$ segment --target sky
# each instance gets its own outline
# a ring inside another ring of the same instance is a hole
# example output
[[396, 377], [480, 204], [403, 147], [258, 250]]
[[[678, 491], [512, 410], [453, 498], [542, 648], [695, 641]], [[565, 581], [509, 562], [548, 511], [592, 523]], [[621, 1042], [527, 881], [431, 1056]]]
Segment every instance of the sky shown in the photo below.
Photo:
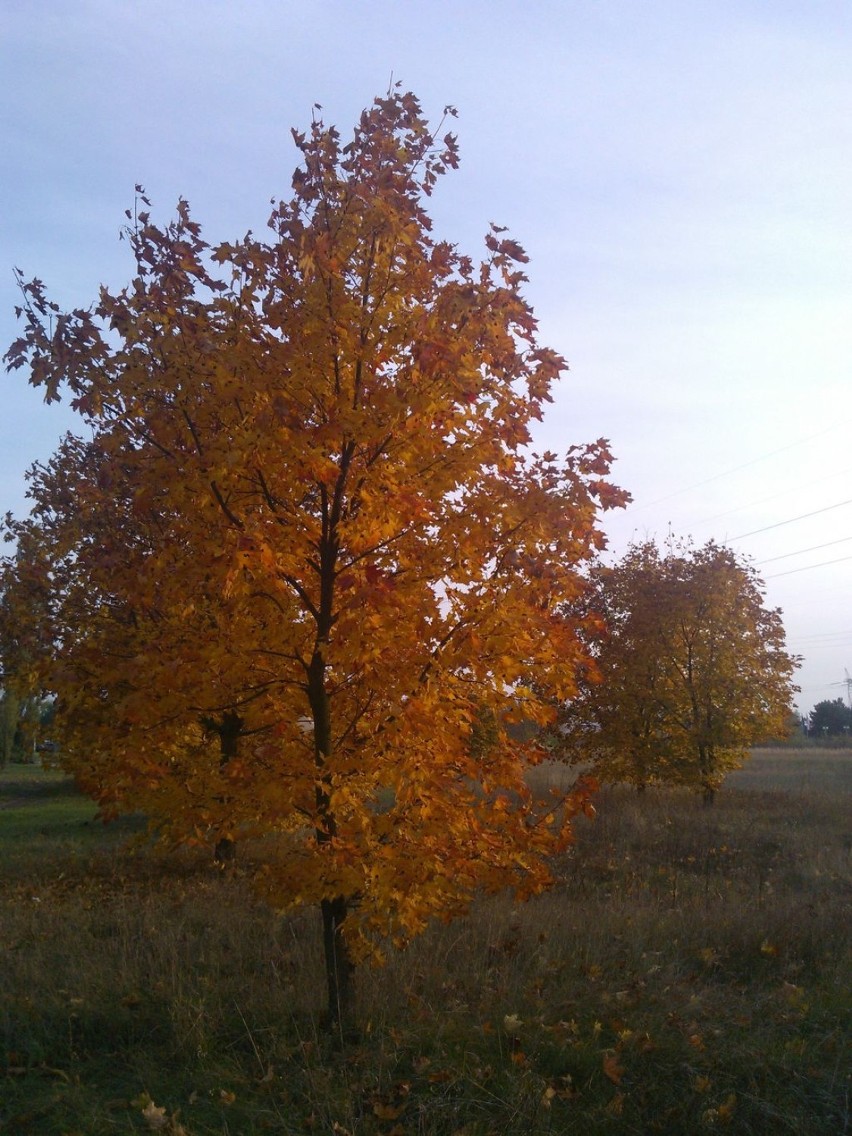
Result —
[[[287, 197], [297, 156], [289, 130], [308, 126], [316, 102], [325, 121], [349, 135], [362, 109], [396, 81], [415, 93], [436, 124], [447, 104], [457, 107], [461, 168], [445, 177], [430, 204], [436, 235], [479, 257], [489, 222], [505, 225], [529, 253], [527, 296], [539, 320], [541, 342], [561, 352], [571, 364], [535, 442], [558, 451], [605, 436], [617, 458], [612, 478], [634, 496], [630, 508], [603, 517], [612, 556], [621, 556], [632, 540], [716, 539], [752, 561], [766, 584], [766, 605], [782, 608], [790, 652], [800, 655], [798, 706], [804, 713], [820, 700], [847, 696], [852, 654], [852, 4], [845, 0], [306, 0], [3, 0], [0, 4], [0, 350], [17, 336], [15, 267], [43, 279], [60, 307], [88, 306], [102, 283], [118, 289], [133, 276], [128, 246], [117, 238], [138, 182], [146, 187], [156, 220], [168, 220], [182, 195], [212, 243], [264, 230], [271, 197]], [[0, 511], [26, 512], [24, 470], [48, 457], [75, 418], [65, 405], [47, 407], [21, 371], [0, 377]]]

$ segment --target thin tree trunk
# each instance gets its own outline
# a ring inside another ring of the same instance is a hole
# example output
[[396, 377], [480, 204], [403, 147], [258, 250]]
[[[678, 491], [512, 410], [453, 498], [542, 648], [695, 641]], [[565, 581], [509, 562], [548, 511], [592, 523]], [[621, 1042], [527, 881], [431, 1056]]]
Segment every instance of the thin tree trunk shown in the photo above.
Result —
[[341, 928], [349, 911], [346, 897], [338, 897], [332, 900], [322, 900], [321, 907], [325, 963], [328, 997], [327, 1022], [329, 1028], [340, 1033], [341, 1038], [346, 1039], [354, 1030], [354, 976], [355, 968]]
[[[315, 836], [320, 850], [337, 837], [337, 821], [332, 805], [332, 784], [330, 772], [333, 750], [332, 707], [325, 680], [326, 669], [325, 656], [335, 622], [334, 603], [339, 547], [339, 532], [350, 464], [355, 451], [355, 443], [350, 440], [345, 445], [339, 459], [338, 477], [331, 493], [324, 487], [321, 491], [322, 534], [319, 543], [319, 593], [317, 605], [311, 609], [316, 622], [316, 638], [311, 659], [306, 668], [306, 692], [311, 709], [314, 737], [314, 756], [317, 773]], [[338, 1031], [341, 1042], [354, 1033], [353, 979], [355, 966], [342, 930], [348, 913], [349, 897], [339, 896], [321, 899], [324, 955], [328, 992], [327, 1025]]]
[[[234, 711], [228, 711], [214, 727], [220, 739], [220, 769], [224, 769], [230, 761], [236, 758], [238, 754], [239, 739], [244, 725], [244, 721], [241, 716]], [[233, 862], [236, 857], [236, 843], [228, 837], [222, 837], [217, 842], [214, 849], [214, 859], [217, 864], [222, 865]]]
[[712, 807], [715, 801], [716, 789], [711, 779], [716, 767], [714, 746], [710, 745], [701, 745], [699, 749], [701, 770], [703, 777], [703, 803], [706, 808]]
[[[354, 1035], [354, 965], [342, 928], [348, 912], [349, 901], [345, 895], [321, 900], [324, 954], [328, 996], [325, 1024], [343, 1040]], [[327, 767], [332, 751], [330, 704], [325, 688], [322, 652], [317, 650], [308, 669], [307, 691], [313, 714], [315, 758], [318, 774], [316, 792], [317, 822], [315, 832], [317, 843], [321, 846], [333, 840], [337, 831], [336, 820], [331, 805]]]

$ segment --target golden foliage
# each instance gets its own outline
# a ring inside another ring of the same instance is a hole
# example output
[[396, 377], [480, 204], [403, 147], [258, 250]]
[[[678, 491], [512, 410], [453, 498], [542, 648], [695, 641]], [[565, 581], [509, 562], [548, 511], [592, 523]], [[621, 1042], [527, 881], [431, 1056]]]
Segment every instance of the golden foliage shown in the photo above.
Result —
[[[564, 360], [537, 343], [533, 313], [521, 295], [523, 250], [492, 226], [481, 266], [432, 236], [423, 198], [457, 158], [454, 137], [434, 138], [413, 95], [392, 92], [364, 112], [348, 146], [319, 120], [294, 137], [302, 156], [290, 199], [274, 204], [268, 236], [209, 246], [183, 200], [172, 223], [157, 227], [142, 189], [125, 235], [136, 260], [136, 276], [122, 292], [102, 290], [95, 309], [60, 313], [37, 281], [22, 283], [24, 332], [6, 356], [52, 399], [67, 391], [83, 420], [88, 438], [67, 437], [51, 461], [31, 471], [32, 518], [9, 523], [19, 553], [5, 565], [5, 654], [18, 676], [58, 695], [57, 732], [65, 762], [106, 813], [142, 808], [169, 840], [212, 842], [257, 834], [277, 837], [261, 889], [277, 906], [345, 899], [345, 932], [356, 955], [377, 935], [404, 941], [434, 917], [449, 918], [480, 888], [536, 892], [550, 879], [545, 856], [570, 840], [570, 816], [582, 799], [537, 812], [522, 775], [540, 752], [505, 731], [511, 720], [547, 722], [553, 700], [571, 698], [585, 653], [577, 628], [556, 615], [584, 586], [579, 569], [602, 544], [596, 514], [625, 499], [606, 479], [610, 458], [603, 441], [557, 455], [530, 453], [530, 424], [540, 419]], [[495, 745], [471, 746], [471, 731], [484, 714], [495, 724]], [[534, 671], [538, 693], [520, 685]]]
[[630, 782], [642, 787], [658, 782], [690, 785], [711, 796], [727, 772], [743, 763], [751, 746], [768, 736], [784, 736], [794, 690], [792, 678], [797, 660], [787, 652], [781, 612], [764, 606], [763, 586], [753, 567], [727, 548], [711, 541], [701, 548], [673, 550], [663, 557], [653, 542], [634, 546], [619, 564], [593, 572], [593, 599], [584, 601], [598, 614], [603, 631], [597, 638], [594, 663], [581, 692], [565, 712], [563, 725], [570, 753], [593, 760], [596, 772], [605, 780]]

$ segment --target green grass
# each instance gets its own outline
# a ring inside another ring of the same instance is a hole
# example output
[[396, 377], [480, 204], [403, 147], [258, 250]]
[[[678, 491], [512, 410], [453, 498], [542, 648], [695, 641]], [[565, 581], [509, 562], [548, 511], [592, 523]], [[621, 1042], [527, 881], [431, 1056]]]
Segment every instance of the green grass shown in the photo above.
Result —
[[140, 819], [126, 818], [108, 828], [99, 820], [96, 805], [76, 791], [72, 781], [57, 770], [35, 765], [12, 765], [0, 771], [0, 852], [6, 881], [19, 876], [31, 878], [44, 869], [50, 876], [61, 861], [87, 856], [94, 851], [118, 847], [131, 831], [144, 827]]
[[730, 775], [727, 783], [730, 788], [767, 788], [796, 791], [837, 792], [845, 793], [852, 792], [852, 748], [831, 748], [827, 749], [809, 748], [800, 750], [780, 748], [756, 750], [754, 759], [746, 764], [743, 769]]
[[761, 1133], [833, 1136], [849, 1131], [850, 901], [850, 763], [810, 751], [759, 752], [709, 809], [682, 792], [638, 795], [616, 786], [600, 793], [597, 821], [578, 824], [578, 844], [558, 865], [558, 887], [517, 910], [507, 896], [484, 901], [462, 922], [434, 928], [381, 970], [360, 974], [361, 1041], [341, 1048], [317, 1030], [323, 984], [318, 928], [312, 911], [283, 919], [251, 900], [244, 864], [223, 875], [197, 854], [162, 857], [138, 844], [122, 849], [128, 829], [105, 828], [58, 777], [18, 768], [0, 778], [0, 824], [0, 946], [0, 1133], [42, 1136], [162, 1131], [173, 1136], [252, 1136], [256, 1133], [447, 1134]]

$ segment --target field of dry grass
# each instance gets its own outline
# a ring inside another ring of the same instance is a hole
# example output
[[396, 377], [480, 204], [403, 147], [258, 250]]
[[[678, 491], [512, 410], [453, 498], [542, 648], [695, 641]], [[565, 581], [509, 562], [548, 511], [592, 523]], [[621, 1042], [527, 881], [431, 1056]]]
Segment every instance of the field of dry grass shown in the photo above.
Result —
[[322, 998], [320, 943], [312, 912], [281, 918], [252, 901], [242, 867], [221, 875], [196, 856], [159, 857], [148, 849], [123, 847], [129, 828], [103, 831], [90, 805], [38, 771], [0, 772], [0, 853], [4, 867], [0, 881], [0, 1133], [76, 1136], [158, 1131], [175, 1136], [251, 1136], [256, 1133], [429, 1134], [750, 1133], [838, 1136], [850, 1130], [850, 944], [852, 755], [838, 751], [762, 751], [725, 786], [712, 810], [682, 792], [636, 794], [617, 786], [600, 792], [597, 820], [579, 824], [576, 848], [558, 864], [558, 886], [521, 908], [507, 897], [485, 900], [462, 922], [436, 927], [380, 970], [361, 974], [361, 1041], [341, 1049], [316, 1029]]

